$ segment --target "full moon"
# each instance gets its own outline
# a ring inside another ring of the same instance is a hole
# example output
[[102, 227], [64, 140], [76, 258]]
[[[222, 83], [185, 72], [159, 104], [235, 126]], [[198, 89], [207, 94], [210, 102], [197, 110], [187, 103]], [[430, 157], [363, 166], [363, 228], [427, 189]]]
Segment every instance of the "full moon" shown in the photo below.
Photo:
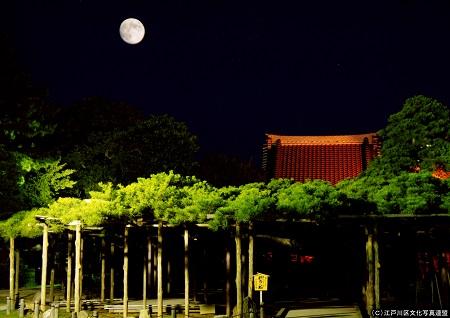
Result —
[[143, 38], [145, 34], [145, 30], [144, 26], [138, 19], [132, 18], [128, 18], [121, 23], [119, 31], [120, 32], [120, 36], [122, 40], [129, 44], [136, 44], [142, 41]]

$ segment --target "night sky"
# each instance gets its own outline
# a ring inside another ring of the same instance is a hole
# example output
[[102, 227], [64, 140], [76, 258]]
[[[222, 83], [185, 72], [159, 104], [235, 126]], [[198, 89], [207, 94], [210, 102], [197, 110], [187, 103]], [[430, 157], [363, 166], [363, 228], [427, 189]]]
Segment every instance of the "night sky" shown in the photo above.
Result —
[[[400, 109], [405, 99], [416, 94], [424, 94], [450, 105], [450, 1], [356, 1], [224, 1], [218, 0], [198, 1], [190, 0], [100, 1], [94, 0], [38, 1], [2, 0], [3, 29], [11, 34], [20, 66], [31, 75], [34, 82], [48, 89], [50, 98], [61, 105], [68, 105], [86, 96], [99, 96], [127, 102], [142, 109], [148, 114], [167, 113], [185, 122], [198, 137], [203, 152], [222, 152], [259, 160], [265, 133], [292, 134], [350, 134], [377, 131], [385, 126], [387, 117]], [[127, 17], [139, 18], [146, 27], [146, 36], [139, 45], [128, 45], [119, 37], [119, 24]]]

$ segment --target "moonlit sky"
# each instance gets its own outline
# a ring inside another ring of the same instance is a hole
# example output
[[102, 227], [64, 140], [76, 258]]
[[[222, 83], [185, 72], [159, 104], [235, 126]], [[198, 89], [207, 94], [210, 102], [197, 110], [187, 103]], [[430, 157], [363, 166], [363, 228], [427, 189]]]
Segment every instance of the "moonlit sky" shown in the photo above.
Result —
[[[329, 1], [277, 1], [167, 0], [119, 1], [77, 0], [56, 1], [10, 0], [1, 3], [3, 29], [8, 31], [13, 39], [20, 65], [32, 75], [34, 82], [48, 88], [51, 99], [65, 106], [83, 97], [100, 96], [127, 102], [142, 109], [147, 113], [167, 113], [185, 122], [198, 137], [203, 152], [222, 152], [259, 160], [265, 133], [292, 134], [346, 134], [376, 131], [384, 127], [388, 115], [399, 110], [405, 98], [418, 94], [428, 95], [450, 105], [450, 1]], [[129, 45], [120, 40], [119, 24], [129, 16], [142, 21], [146, 29], [145, 39], [139, 45]]]

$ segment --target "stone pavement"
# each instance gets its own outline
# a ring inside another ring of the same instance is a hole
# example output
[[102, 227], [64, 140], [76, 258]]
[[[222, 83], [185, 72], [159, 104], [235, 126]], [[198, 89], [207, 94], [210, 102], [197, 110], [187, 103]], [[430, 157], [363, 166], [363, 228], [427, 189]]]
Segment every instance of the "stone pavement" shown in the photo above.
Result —
[[284, 318], [295, 318], [299, 317], [318, 318], [330, 318], [334, 317], [341, 318], [362, 318], [359, 308], [356, 306], [323, 306], [325, 307], [316, 308], [294, 309], [290, 309]]

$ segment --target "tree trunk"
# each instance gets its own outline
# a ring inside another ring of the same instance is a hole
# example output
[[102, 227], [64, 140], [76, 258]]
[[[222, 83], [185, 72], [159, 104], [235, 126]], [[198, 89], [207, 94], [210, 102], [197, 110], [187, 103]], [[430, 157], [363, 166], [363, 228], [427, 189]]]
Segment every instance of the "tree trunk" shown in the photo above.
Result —
[[185, 280], [184, 293], [185, 314], [185, 318], [188, 318], [189, 314], [189, 233], [187, 228], [185, 225], [184, 232], [184, 276]]
[[14, 293], [15, 287], [14, 289], [15, 275], [15, 264], [14, 260], [15, 256], [15, 241], [14, 237], [10, 237], [9, 242], [10, 242], [9, 259], [10, 267], [9, 288], [9, 296], [11, 300], [12, 303], [14, 303]]
[[163, 242], [162, 231], [162, 224], [161, 220], [158, 224], [158, 243], [157, 250], [158, 248], [157, 265], [157, 305], [158, 309], [157, 316], [158, 318], [162, 318], [163, 316], [163, 293], [162, 260], [162, 246]]
[[[15, 298], [18, 297], [19, 293], [19, 283], [20, 265], [20, 254], [19, 250], [16, 250], [15, 253], [15, 275], [14, 290], [14, 294]], [[14, 299], [15, 303], [17, 300], [18, 299]]]
[[43, 226], [43, 236], [42, 253], [42, 257], [41, 278], [41, 300], [40, 309], [45, 312], [46, 300], [46, 295], [47, 267], [48, 245], [48, 225], [44, 223]]
[[128, 234], [129, 228], [126, 224], [124, 232], [124, 249], [123, 270], [123, 318], [127, 318], [128, 312]]
[[106, 261], [105, 254], [106, 244], [105, 239], [103, 236], [101, 239], [101, 284], [100, 301], [103, 303], [105, 300], [105, 289], [106, 271]]
[[80, 298], [81, 276], [80, 278], [81, 272], [81, 223], [76, 224], [75, 248], [75, 280], [74, 303], [75, 311], [76, 313], [80, 312]]
[[72, 276], [72, 239], [73, 235], [70, 231], [68, 234], [68, 244], [67, 265], [67, 280], [66, 301], [66, 312], [70, 312], [71, 300], [71, 296]]
[[114, 259], [115, 247], [114, 242], [111, 242], [110, 249], [110, 302], [112, 303], [114, 299], [114, 274], [115, 276], [114, 269]]
[[366, 290], [366, 308], [368, 313], [372, 312], [374, 305], [374, 271], [373, 248], [373, 236], [372, 231], [366, 228], [367, 239], [366, 246], [366, 261], [368, 277], [367, 281]]
[[226, 262], [226, 284], [225, 288], [226, 296], [226, 313], [227, 317], [231, 317], [231, 255], [229, 246], [227, 241], [226, 254], [225, 260]]
[[242, 262], [241, 239], [241, 233], [240, 224], [236, 223], [235, 243], [236, 245], [236, 315], [237, 317], [241, 317], [242, 309]]
[[253, 297], [253, 276], [254, 268], [253, 270], [254, 256], [254, 243], [253, 228], [253, 224], [251, 221], [249, 224], [249, 239], [248, 260], [248, 291], [247, 296], [252, 299]]

